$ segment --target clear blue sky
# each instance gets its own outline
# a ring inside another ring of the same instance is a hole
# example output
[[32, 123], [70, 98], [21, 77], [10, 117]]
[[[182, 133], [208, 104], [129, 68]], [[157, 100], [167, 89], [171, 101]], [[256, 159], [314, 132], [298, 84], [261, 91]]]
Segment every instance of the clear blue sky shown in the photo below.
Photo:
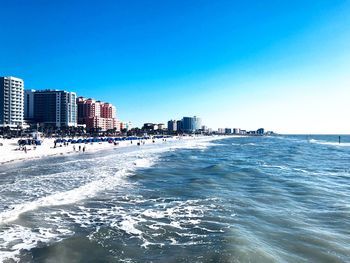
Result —
[[24, 79], [26, 88], [40, 89], [51, 88], [75, 91], [79, 95], [112, 102], [117, 106], [118, 118], [139, 125], [145, 122], [165, 122], [169, 119], [197, 115], [210, 127], [238, 127], [252, 129], [262, 127], [284, 133], [350, 133], [350, 1], [323, 0], [309, 1], [216, 1], [211, 0], [183, 1], [152, 1], [106, 1], [0, 0], [0, 53], [0, 75], [13, 75]]

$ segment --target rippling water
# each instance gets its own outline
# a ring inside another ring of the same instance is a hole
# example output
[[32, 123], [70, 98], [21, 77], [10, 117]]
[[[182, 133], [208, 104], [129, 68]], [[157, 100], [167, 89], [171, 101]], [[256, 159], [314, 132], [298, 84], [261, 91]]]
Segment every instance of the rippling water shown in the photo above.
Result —
[[282, 136], [278, 137], [241, 137], [210, 141], [178, 142], [93, 153], [56, 157], [15, 164], [1, 165], [0, 170], [0, 261], [9, 262], [260, 262], [350, 262], [350, 136], [342, 136], [342, 143], [338, 144], [338, 136]]

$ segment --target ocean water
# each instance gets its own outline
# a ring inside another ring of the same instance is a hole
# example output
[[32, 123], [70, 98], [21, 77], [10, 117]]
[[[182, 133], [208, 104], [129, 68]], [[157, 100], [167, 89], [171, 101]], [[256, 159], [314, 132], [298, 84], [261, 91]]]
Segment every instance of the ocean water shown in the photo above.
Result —
[[259, 262], [350, 262], [350, 136], [342, 136], [342, 144], [338, 144], [338, 136], [278, 136], [274, 137], [240, 137], [211, 140], [182, 141], [98, 152], [47, 158], [14, 164], [0, 165], [0, 262]]

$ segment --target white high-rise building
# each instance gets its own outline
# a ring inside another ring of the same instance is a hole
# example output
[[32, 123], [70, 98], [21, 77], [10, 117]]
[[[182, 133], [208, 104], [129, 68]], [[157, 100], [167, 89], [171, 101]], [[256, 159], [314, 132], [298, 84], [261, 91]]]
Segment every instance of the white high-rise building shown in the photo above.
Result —
[[240, 129], [238, 128], [233, 128], [233, 134], [240, 134]]
[[18, 127], [23, 127], [24, 103], [24, 80], [14, 77], [0, 77], [0, 127], [12, 127], [10, 128]]
[[223, 128], [218, 128], [218, 133], [220, 134], [224, 134], [225, 133], [225, 129]]

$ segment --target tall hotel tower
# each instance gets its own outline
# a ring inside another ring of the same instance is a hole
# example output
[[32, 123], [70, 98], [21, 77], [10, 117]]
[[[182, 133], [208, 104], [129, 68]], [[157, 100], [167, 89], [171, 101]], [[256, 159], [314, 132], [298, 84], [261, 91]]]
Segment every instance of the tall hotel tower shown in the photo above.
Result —
[[[40, 90], [42, 91], [26, 91], [27, 97], [32, 92], [34, 93], [33, 101], [34, 105], [33, 110], [34, 121], [44, 126], [49, 127], [77, 127], [77, 114], [76, 95], [74, 92], [70, 92], [58, 90]], [[30, 105], [26, 105], [26, 108], [30, 109]], [[29, 111], [26, 115], [30, 116]]]
[[21, 79], [13, 77], [0, 77], [0, 127], [12, 127], [10, 128], [19, 127], [23, 126], [24, 102], [24, 81]]
[[78, 123], [86, 125], [87, 129], [97, 128], [101, 128], [103, 130], [115, 129], [119, 130], [120, 126], [117, 121], [116, 116], [116, 108], [112, 104], [94, 100], [90, 98], [88, 99], [82, 97], [77, 98], [78, 116]]

